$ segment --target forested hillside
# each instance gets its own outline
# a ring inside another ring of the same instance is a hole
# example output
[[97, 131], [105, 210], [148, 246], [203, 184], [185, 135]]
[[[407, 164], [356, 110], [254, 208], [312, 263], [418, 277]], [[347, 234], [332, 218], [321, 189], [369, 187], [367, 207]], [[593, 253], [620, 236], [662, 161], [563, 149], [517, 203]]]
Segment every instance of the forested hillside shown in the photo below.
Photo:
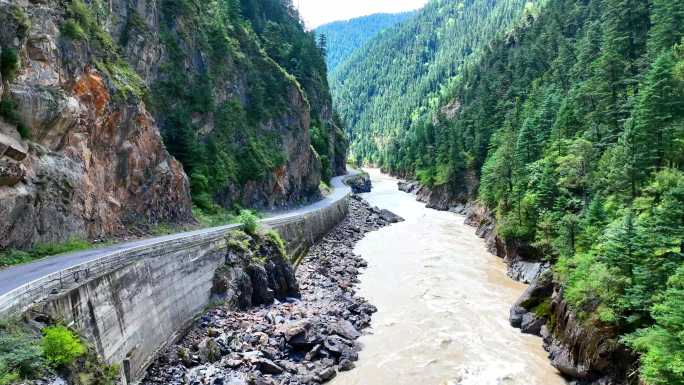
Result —
[[[312, 32], [306, 32], [291, 2], [278, 0], [257, 0], [193, 2], [183, 0], [164, 0], [161, 7], [161, 30], [162, 42], [169, 53], [168, 62], [160, 68], [162, 73], [152, 85], [154, 97], [152, 104], [160, 117], [162, 132], [170, 152], [182, 162], [190, 178], [195, 205], [210, 211], [215, 210], [215, 203], [227, 208], [234, 205], [268, 207], [291, 203], [315, 195], [321, 178], [326, 181], [343, 170], [346, 148], [341, 132], [334, 124], [324, 58]], [[310, 154], [310, 142], [317, 154]]]
[[362, 47], [370, 40], [387, 29], [397, 24], [401, 23], [414, 16], [417, 12], [404, 12], [393, 14], [375, 14], [344, 21], [340, 21], [329, 23], [316, 28], [316, 33], [320, 41], [322, 37], [326, 47], [326, 59], [329, 71], [332, 72], [356, 50]]
[[392, 137], [401, 135], [420, 109], [435, 104], [441, 91], [457, 77], [464, 62], [493, 39], [507, 30], [513, 21], [519, 19], [527, 0], [469, 0], [465, 1], [432, 1], [414, 17], [396, 28], [381, 35], [356, 52], [331, 74], [331, 86], [336, 107], [348, 126], [348, 131], [353, 138], [352, 155], [361, 158], [369, 158]]
[[[563, 289], [564, 298], [583, 323], [595, 326], [641, 353], [641, 378], [647, 384], [684, 385], [684, 126], [684, 0], [550, 0], [544, 5], [529, 7], [516, 28], [488, 45], [478, 60], [469, 63], [449, 82], [443, 83], [438, 100], [430, 100], [431, 109], [411, 109], [411, 119], [395, 111], [381, 126], [367, 119], [374, 114], [392, 111], [376, 103], [370, 113], [348, 102], [348, 84], [336, 91], [338, 100], [354, 131], [355, 153], [398, 174], [414, 175], [425, 185], [446, 187], [455, 199], [477, 199], [496, 213], [498, 234], [509, 244], [532, 246], [530, 254], [555, 263], [555, 277]], [[383, 77], [368, 75], [369, 89], [364, 95], [373, 95], [388, 86]], [[397, 47], [390, 42], [376, 41], [368, 53]], [[400, 56], [379, 54], [387, 62], [400, 61], [406, 53], [396, 49]], [[425, 94], [410, 88], [399, 88], [414, 98]], [[355, 77], [346, 74], [335, 79], [348, 82]], [[383, 133], [383, 142], [374, 136]]]

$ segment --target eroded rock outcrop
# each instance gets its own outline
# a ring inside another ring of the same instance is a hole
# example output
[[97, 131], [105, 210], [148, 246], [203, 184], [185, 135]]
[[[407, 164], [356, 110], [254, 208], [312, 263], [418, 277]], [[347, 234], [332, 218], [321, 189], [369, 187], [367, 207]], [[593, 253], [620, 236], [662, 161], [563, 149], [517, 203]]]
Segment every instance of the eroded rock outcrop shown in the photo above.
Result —
[[372, 187], [372, 183], [369, 174], [364, 172], [359, 172], [361, 173], [346, 178], [345, 183], [350, 186], [354, 194], [367, 193], [371, 192]]
[[636, 358], [632, 352], [618, 341], [615, 331], [607, 329], [578, 320], [575, 314], [563, 299], [561, 286], [553, 280], [550, 262], [544, 261], [534, 248], [520, 243], [506, 243], [496, 232], [496, 220], [490, 211], [478, 205], [469, 205], [467, 212], [466, 223], [477, 228], [477, 234], [484, 239], [489, 251], [503, 258], [508, 265], [508, 274], [511, 278], [531, 284], [511, 308], [510, 313], [510, 324], [525, 333], [542, 336], [552, 364], [565, 376], [578, 380], [583, 384], [618, 385], [631, 384], [637, 378], [628, 378], [629, 373], [634, 373]]
[[637, 384], [639, 379], [633, 374], [638, 372], [638, 356], [619, 341], [617, 331], [610, 328], [602, 327], [587, 320], [581, 321], [569, 307], [562, 294], [563, 288], [554, 282], [551, 272], [547, 271], [532, 283], [511, 309], [510, 320], [512, 326], [520, 328], [522, 332], [542, 336], [552, 364], [565, 376], [578, 380], [580, 384], [614, 385]]
[[463, 210], [466, 216], [465, 223], [476, 228], [476, 234], [484, 239], [488, 251], [504, 259], [508, 266], [508, 275], [513, 279], [526, 283], [530, 283], [536, 280], [542, 273], [550, 268], [550, 263], [544, 260], [542, 255], [535, 248], [520, 242], [507, 242], [498, 235], [496, 231], [496, 220], [494, 214], [487, 209], [477, 204], [468, 204]]
[[595, 325], [589, 322], [579, 320], [562, 296], [562, 288], [556, 286], [552, 295], [549, 320], [540, 332], [544, 340], [544, 347], [548, 351], [552, 363], [560, 372], [569, 377], [579, 379], [582, 384], [601, 385], [635, 385], [639, 382], [638, 377], [638, 358], [636, 354], [619, 341], [619, 337], [616, 330]]
[[238, 231], [231, 234], [228, 244], [225, 266], [219, 269], [214, 278], [214, 282], [212, 291], [214, 300], [223, 301], [233, 308], [245, 310], [253, 306], [270, 304], [277, 299], [282, 301], [289, 297], [299, 297], [299, 288], [292, 268], [284, 249], [278, 240], [271, 235], [249, 235]]
[[96, 69], [94, 63], [105, 59], [107, 53], [83, 41], [68, 40], [61, 31], [65, 18], [65, 9], [60, 1], [19, 1], [15, 2], [0, 2], [0, 14], [3, 20], [0, 30], [0, 46], [16, 55], [16, 72], [3, 78], [3, 122], [0, 126], [0, 218], [0, 248], [30, 246], [37, 243], [63, 241], [71, 237], [98, 238], [121, 234], [140, 223], [185, 222], [192, 220], [188, 181], [180, 164], [169, 155], [164, 146], [157, 125], [141, 99], [126, 93], [123, 85], [110, 75]]
[[475, 196], [478, 184], [478, 179], [473, 173], [469, 173], [464, 176], [466, 183], [463, 185], [456, 186], [449, 184], [441, 184], [430, 187], [424, 186], [418, 181], [404, 180], [398, 181], [398, 186], [399, 190], [416, 195], [417, 200], [426, 204], [426, 207], [438, 210], [456, 212], [460, 214], [465, 214], [465, 208], [468, 202], [472, 200]]

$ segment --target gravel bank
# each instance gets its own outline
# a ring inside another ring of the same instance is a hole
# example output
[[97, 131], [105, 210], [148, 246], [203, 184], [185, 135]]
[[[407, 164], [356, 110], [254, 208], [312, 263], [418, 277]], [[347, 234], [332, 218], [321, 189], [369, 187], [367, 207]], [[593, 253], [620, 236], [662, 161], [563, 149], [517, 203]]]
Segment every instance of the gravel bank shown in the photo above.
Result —
[[401, 220], [392, 213], [372, 208], [357, 195], [350, 199], [350, 215], [320, 242], [311, 249], [296, 272], [300, 293], [299, 298], [288, 297], [285, 301], [276, 301], [271, 305], [258, 307], [242, 311], [235, 311], [225, 306], [207, 311], [181, 341], [167, 349], [150, 368], [142, 384], [150, 385], [183, 384], [195, 385], [206, 384], [216, 385], [321, 384], [335, 377], [337, 372], [353, 369], [361, 347], [356, 341], [370, 324], [372, 315], [377, 309], [355, 293], [355, 288], [361, 268], [367, 263], [353, 252], [354, 245], [367, 233]]

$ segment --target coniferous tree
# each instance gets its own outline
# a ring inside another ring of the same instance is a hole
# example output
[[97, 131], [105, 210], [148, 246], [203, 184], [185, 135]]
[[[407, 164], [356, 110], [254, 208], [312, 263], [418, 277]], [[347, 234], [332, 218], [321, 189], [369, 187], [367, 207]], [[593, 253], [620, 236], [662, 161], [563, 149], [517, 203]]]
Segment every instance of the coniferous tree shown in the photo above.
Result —
[[[415, 176], [423, 183], [448, 185], [454, 199], [462, 199], [463, 190], [496, 213], [498, 234], [507, 242], [530, 245], [544, 259], [557, 262], [555, 272], [565, 299], [580, 321], [592, 323], [631, 343], [642, 354], [642, 374], [645, 384], [684, 384], [683, 366], [664, 357], [680, 355], [682, 328], [668, 324], [683, 308], [671, 297], [681, 289], [675, 274], [684, 262], [684, 193], [682, 189], [684, 162], [684, 33], [682, 0], [548, 0], [513, 17], [515, 26], [482, 46], [477, 38], [458, 34], [459, 50], [410, 23], [396, 31], [420, 38], [380, 37], [361, 52], [371, 59], [341, 66], [334, 84], [335, 100], [343, 109], [358, 158], [376, 163], [401, 176]], [[417, 17], [438, 31], [442, 23], [450, 23], [436, 4]], [[480, 28], [502, 8], [478, 8], [475, 0], [463, 9], [485, 11], [473, 26]], [[451, 49], [451, 59], [468, 51], [456, 64], [441, 62], [439, 52]], [[435, 67], [448, 68], [448, 76], [430, 77], [421, 71]], [[426, 97], [423, 79], [432, 81]], [[391, 66], [402, 62], [405, 74]], [[382, 103], [400, 93], [391, 106]], [[406, 82], [403, 75], [418, 81]]]

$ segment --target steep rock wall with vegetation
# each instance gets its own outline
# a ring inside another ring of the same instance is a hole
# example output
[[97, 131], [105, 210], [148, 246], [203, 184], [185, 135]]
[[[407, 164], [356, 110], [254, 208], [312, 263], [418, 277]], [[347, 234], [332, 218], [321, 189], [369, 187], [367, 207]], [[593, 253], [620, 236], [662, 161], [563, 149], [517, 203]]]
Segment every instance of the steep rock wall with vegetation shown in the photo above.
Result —
[[288, 205], [317, 197], [320, 181], [345, 172], [346, 141], [333, 116], [324, 59], [313, 34], [305, 31], [291, 4], [286, 1], [217, 0], [213, 1], [176, 0], [104, 1], [99, 0], [33, 1], [0, 2], [0, 45], [2, 56], [2, 101], [0, 115], [0, 214], [9, 220], [0, 223], [0, 247], [27, 247], [37, 243], [61, 242], [73, 237], [92, 239], [126, 234], [134, 227], [148, 228], [149, 224], [190, 222], [192, 205], [211, 214], [238, 207], [269, 208]]
[[[66, 9], [58, 2], [0, 2], [0, 41], [2, 56], [2, 99], [0, 106], [0, 218], [0, 247], [26, 247], [36, 243], [61, 242], [71, 237], [94, 238], [123, 233], [140, 221], [187, 221], [191, 219], [189, 186], [181, 165], [168, 154], [153, 118], [142, 99], [142, 81], [131, 69], [113, 47], [112, 39], [94, 24], [78, 27], [66, 21], [68, 12], [80, 12], [75, 8]], [[81, 39], [70, 38], [70, 33], [83, 34]], [[107, 67], [117, 72], [108, 74]]]
[[[344, 162], [339, 161], [346, 156], [346, 144], [334, 123], [324, 58], [312, 33], [306, 32], [290, 2], [277, 0], [261, 1], [223, 1], [195, 2], [187, 0], [165, 0], [154, 6], [142, 2], [126, 8], [126, 23], [121, 22], [119, 36], [126, 41], [125, 47], [139, 73], [149, 73], [150, 99], [170, 152], [182, 162], [191, 180], [194, 202], [203, 209], [212, 210], [216, 203], [224, 207], [235, 205], [267, 208], [286, 205], [314, 197], [318, 192], [318, 183], [344, 171]], [[157, 48], [159, 61], [152, 60]]]

